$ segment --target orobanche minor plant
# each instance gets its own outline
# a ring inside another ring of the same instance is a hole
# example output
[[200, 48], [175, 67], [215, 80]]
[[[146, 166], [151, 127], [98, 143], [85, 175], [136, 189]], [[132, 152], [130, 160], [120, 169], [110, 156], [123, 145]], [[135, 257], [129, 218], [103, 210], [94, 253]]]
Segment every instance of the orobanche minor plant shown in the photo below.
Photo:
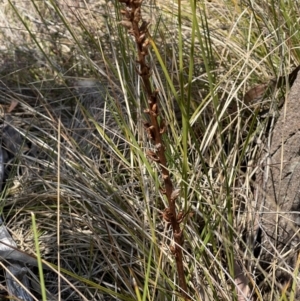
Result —
[[177, 268], [179, 282], [180, 292], [182, 296], [185, 300], [189, 300], [184, 271], [182, 248], [184, 240], [183, 231], [180, 226], [181, 223], [185, 217], [187, 213], [177, 213], [176, 208], [176, 201], [180, 194], [180, 190], [174, 188], [167, 165], [167, 161], [165, 153], [165, 145], [162, 137], [166, 129], [165, 121], [160, 117], [158, 91], [153, 90], [150, 79], [151, 77], [151, 69], [145, 60], [148, 55], [150, 40], [149, 42], [148, 31], [149, 23], [143, 20], [141, 13], [142, 1], [130, 0], [118, 0], [125, 5], [125, 9], [121, 10], [124, 19], [119, 23], [127, 29], [129, 34], [134, 38], [137, 50], [137, 62], [139, 66], [137, 70], [143, 81], [143, 86], [148, 102], [148, 107], [145, 111], [149, 116], [150, 121], [145, 123], [145, 128], [149, 138], [154, 144], [154, 151], [148, 149], [147, 154], [149, 159], [157, 163], [160, 167], [161, 172], [164, 184], [162, 190], [168, 201], [168, 206], [165, 210], [163, 216], [165, 221], [171, 225], [174, 236], [174, 245], [170, 247], [175, 259]]

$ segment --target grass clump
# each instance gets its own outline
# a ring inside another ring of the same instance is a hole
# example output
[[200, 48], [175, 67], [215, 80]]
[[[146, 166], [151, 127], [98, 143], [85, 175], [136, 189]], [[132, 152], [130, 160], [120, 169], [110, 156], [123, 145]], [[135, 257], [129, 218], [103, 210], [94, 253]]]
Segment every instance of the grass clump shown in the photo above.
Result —
[[[166, 300], [181, 298], [192, 300], [243, 300], [238, 281], [242, 281], [249, 291], [241, 290], [256, 300], [266, 300], [272, 291], [272, 300], [298, 300], [289, 286], [284, 288], [260, 267], [250, 242], [253, 213], [255, 162], [261, 149], [257, 141], [263, 140], [268, 127], [258, 108], [244, 103], [244, 95], [253, 84], [263, 84], [272, 78], [289, 74], [298, 63], [297, 3], [266, 1], [260, 3], [227, 1], [219, 2], [142, 2], [141, 12], [145, 23], [139, 22], [138, 28], [132, 28], [122, 5], [118, 2], [96, 1], [72, 3], [61, 1], [16, 3], [8, 1], [1, 4], [0, 35], [6, 42], [2, 45], [0, 57], [0, 96], [4, 112], [14, 99], [19, 103], [11, 114], [12, 124], [20, 133], [27, 148], [18, 154], [10, 164], [1, 205], [6, 222], [19, 248], [30, 254], [35, 254], [31, 215], [34, 211], [40, 253], [43, 259], [52, 264], [53, 270], [44, 270], [44, 296], [49, 300]], [[42, 293], [36, 271], [33, 267], [31, 276], [34, 297], [39, 300]], [[286, 91], [278, 91], [271, 97], [278, 98]], [[137, 29], [139, 36], [127, 33]]]

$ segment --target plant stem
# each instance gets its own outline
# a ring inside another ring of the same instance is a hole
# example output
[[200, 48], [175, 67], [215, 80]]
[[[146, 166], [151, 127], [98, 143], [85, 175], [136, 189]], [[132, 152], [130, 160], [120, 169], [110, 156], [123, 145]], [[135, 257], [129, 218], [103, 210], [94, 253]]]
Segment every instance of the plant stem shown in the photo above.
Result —
[[150, 122], [145, 123], [145, 127], [149, 138], [154, 142], [155, 151], [148, 150], [147, 154], [150, 159], [156, 162], [160, 165], [164, 186], [162, 190], [167, 198], [169, 207], [164, 210], [164, 218], [171, 226], [173, 230], [175, 243], [174, 247], [170, 247], [175, 257], [176, 264], [177, 268], [180, 292], [182, 296], [185, 300], [189, 300], [184, 271], [182, 248], [184, 240], [183, 232], [180, 226], [182, 219], [181, 217], [186, 215], [177, 214], [176, 209], [176, 200], [180, 193], [179, 189], [174, 188], [167, 165], [167, 160], [165, 154], [165, 147], [162, 137], [165, 130], [165, 121], [159, 121], [159, 102], [158, 91], [153, 90], [150, 82], [151, 74], [150, 68], [146, 61], [149, 49], [148, 29], [149, 23], [142, 20], [141, 13], [141, 7], [142, 1], [126, 0], [118, 0], [122, 3], [125, 3], [126, 7], [125, 10], [121, 10], [124, 19], [119, 23], [123, 25], [134, 38], [136, 43], [139, 68], [138, 72], [142, 79], [144, 87], [148, 100], [148, 107], [145, 111], [150, 117]]

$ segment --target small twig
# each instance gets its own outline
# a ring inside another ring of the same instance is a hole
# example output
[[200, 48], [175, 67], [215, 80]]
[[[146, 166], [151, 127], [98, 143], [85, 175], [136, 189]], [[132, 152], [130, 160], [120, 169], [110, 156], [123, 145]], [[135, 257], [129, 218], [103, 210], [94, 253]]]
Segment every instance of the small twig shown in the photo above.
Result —
[[158, 91], [153, 91], [150, 83], [151, 72], [150, 68], [146, 61], [149, 49], [148, 29], [149, 23], [142, 20], [141, 13], [141, 8], [142, 0], [118, 0], [126, 5], [125, 9], [121, 11], [124, 19], [120, 22], [128, 31], [128, 33], [134, 37], [137, 48], [137, 62], [139, 66], [137, 71], [143, 81], [144, 87], [148, 100], [148, 108], [144, 111], [150, 116], [150, 122], [144, 124], [149, 138], [153, 141], [155, 147], [155, 151], [148, 151], [147, 154], [150, 159], [156, 162], [160, 165], [162, 176], [164, 183], [164, 187], [162, 191], [166, 196], [169, 206], [165, 209], [164, 218], [171, 226], [173, 230], [175, 244], [171, 249], [175, 257], [179, 281], [180, 292], [185, 300], [189, 300], [184, 271], [182, 248], [184, 240], [183, 232], [180, 226], [182, 219], [186, 214], [182, 213], [177, 215], [176, 208], [176, 201], [180, 193], [179, 189], [175, 189], [171, 180], [169, 171], [167, 167], [167, 160], [165, 154], [165, 148], [162, 136], [165, 131], [165, 122], [158, 119], [159, 113], [159, 102]]

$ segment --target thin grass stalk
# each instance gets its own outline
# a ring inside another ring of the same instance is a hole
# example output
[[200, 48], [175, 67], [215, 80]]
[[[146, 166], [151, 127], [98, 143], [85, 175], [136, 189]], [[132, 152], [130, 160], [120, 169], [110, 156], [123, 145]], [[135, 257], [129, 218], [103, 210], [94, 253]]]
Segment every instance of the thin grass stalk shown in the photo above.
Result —
[[42, 300], [45, 301], [47, 300], [46, 293], [44, 276], [43, 272], [43, 268], [41, 256], [38, 239], [38, 235], [36, 221], [34, 213], [33, 212], [31, 213], [32, 219], [32, 224], [34, 236], [35, 245], [37, 257], [38, 268], [39, 272], [40, 286], [41, 290]]
[[[181, 109], [182, 115], [182, 137], [183, 153], [186, 154], [188, 153], [188, 142], [189, 122], [190, 100], [190, 95], [185, 99], [184, 83], [183, 68], [184, 70], [183, 56], [184, 46], [182, 34], [182, 15], [181, 0], [178, 0], [178, 39], [179, 61], [179, 75], [180, 93], [180, 97], [179, 99], [180, 103], [179, 105]], [[183, 156], [182, 169], [182, 173], [183, 183], [187, 183], [188, 165], [188, 161], [187, 156]], [[189, 75], [193, 73], [193, 58], [191, 55], [190, 60], [190, 64]], [[187, 185], [183, 184], [184, 190], [184, 198], [187, 199]], [[193, 44], [190, 49], [193, 50]], [[190, 89], [190, 81], [189, 83], [189, 91]], [[194, 30], [192, 34], [194, 35]], [[186, 203], [185, 208], [186, 210]]]
[[61, 276], [60, 278], [61, 270], [61, 266], [60, 245], [61, 236], [60, 229], [61, 215], [60, 208], [61, 210], [60, 195], [60, 173], [61, 147], [60, 143], [61, 135], [61, 121], [59, 118], [58, 129], [58, 140], [57, 161], [57, 168], [58, 166], [57, 175], [58, 182], [57, 189], [57, 251], [57, 261], [58, 267], [57, 271], [58, 279], [57, 281], [58, 285], [58, 300], [61, 301]]
[[180, 293], [185, 300], [189, 300], [184, 271], [182, 247], [184, 240], [183, 233], [180, 224], [185, 216], [184, 214], [177, 214], [176, 207], [176, 200], [180, 193], [180, 189], [175, 189], [171, 180], [169, 171], [167, 167], [167, 161], [165, 153], [165, 146], [162, 138], [166, 128], [164, 120], [159, 121], [159, 102], [158, 91], [154, 91], [150, 82], [151, 74], [150, 68], [146, 61], [149, 49], [150, 42], [148, 38], [148, 29], [149, 23], [142, 20], [141, 11], [142, 1], [128, 0], [118, 0], [127, 6], [121, 12], [123, 19], [120, 24], [125, 27], [130, 35], [134, 37], [137, 50], [137, 62], [139, 66], [138, 74], [141, 76], [145, 93], [148, 99], [148, 108], [144, 111], [150, 116], [150, 122], [146, 122], [145, 126], [148, 136], [155, 146], [155, 151], [147, 150], [147, 156], [153, 161], [159, 164], [161, 168], [162, 177], [164, 182], [164, 187], [162, 191], [166, 196], [169, 206], [165, 209], [163, 217], [171, 225], [174, 236], [175, 245], [170, 247], [173, 254], [174, 254], [177, 268]]

